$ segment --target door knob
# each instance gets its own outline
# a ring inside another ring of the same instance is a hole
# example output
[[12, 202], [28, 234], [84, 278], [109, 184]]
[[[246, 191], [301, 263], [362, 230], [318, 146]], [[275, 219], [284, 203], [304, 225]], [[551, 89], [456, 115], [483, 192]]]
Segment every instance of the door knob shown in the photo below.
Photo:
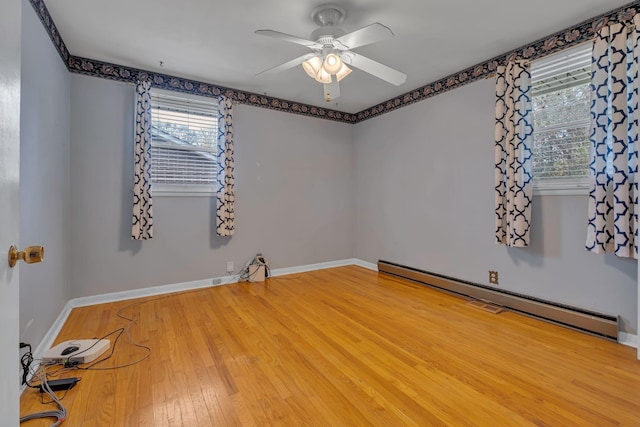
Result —
[[28, 264], [40, 262], [44, 259], [44, 247], [40, 246], [30, 246], [25, 248], [24, 251], [18, 251], [15, 245], [11, 245], [9, 251], [9, 266], [14, 267], [18, 260], [23, 260]]

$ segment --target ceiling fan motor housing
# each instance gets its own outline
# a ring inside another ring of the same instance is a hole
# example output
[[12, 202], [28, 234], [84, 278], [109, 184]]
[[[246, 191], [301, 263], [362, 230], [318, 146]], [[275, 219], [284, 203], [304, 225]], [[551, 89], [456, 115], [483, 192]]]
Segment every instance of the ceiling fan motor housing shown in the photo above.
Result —
[[323, 4], [315, 9], [312, 14], [312, 19], [320, 28], [316, 29], [311, 35], [311, 39], [325, 46], [333, 46], [333, 41], [338, 38], [346, 34], [346, 32], [337, 26], [343, 22], [346, 15], [345, 10], [340, 6], [333, 4]]
[[330, 26], [336, 26], [343, 22], [346, 16], [346, 12], [341, 6], [334, 4], [324, 4], [317, 7], [312, 13], [312, 18], [315, 23], [319, 26], [323, 27]]

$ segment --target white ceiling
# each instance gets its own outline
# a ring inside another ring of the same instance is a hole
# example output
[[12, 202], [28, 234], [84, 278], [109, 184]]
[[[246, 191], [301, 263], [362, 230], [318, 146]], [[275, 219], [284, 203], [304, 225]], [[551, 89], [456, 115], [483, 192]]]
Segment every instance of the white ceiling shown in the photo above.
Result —
[[253, 34], [256, 29], [271, 29], [308, 39], [316, 27], [311, 18], [312, 10], [326, 1], [291, 0], [231, 1], [191, 0], [44, 0], [71, 55], [168, 74], [275, 97], [354, 113], [576, 24], [629, 3], [625, 0], [340, 0], [332, 2], [346, 9], [346, 19], [340, 27], [349, 32], [378, 21], [394, 30], [395, 38], [354, 50], [409, 75], [406, 83], [397, 87], [357, 70], [341, 81], [341, 97], [328, 105], [322, 98], [322, 85], [309, 78], [300, 66], [273, 76], [255, 76], [259, 72], [309, 52], [306, 47]]

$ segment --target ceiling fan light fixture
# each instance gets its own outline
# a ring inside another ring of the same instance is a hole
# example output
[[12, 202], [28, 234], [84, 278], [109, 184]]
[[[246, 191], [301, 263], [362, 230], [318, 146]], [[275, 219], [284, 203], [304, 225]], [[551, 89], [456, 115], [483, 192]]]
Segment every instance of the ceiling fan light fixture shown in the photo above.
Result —
[[322, 66], [319, 71], [315, 77], [315, 80], [319, 82], [320, 83], [326, 84], [330, 84], [331, 82], [331, 74], [329, 74]]
[[322, 61], [317, 55], [307, 60], [302, 63], [303, 68], [310, 77], [315, 79], [319, 72], [322, 67]]
[[342, 69], [343, 62], [339, 55], [332, 53], [328, 53], [325, 58], [323, 65], [323, 69], [328, 73], [332, 75], [336, 74]]
[[391, 29], [377, 22], [348, 33], [337, 26], [345, 19], [345, 10], [340, 6], [333, 4], [322, 4], [316, 8], [312, 14], [313, 20], [319, 27], [311, 33], [310, 40], [272, 30], [256, 30], [256, 34], [270, 37], [307, 47], [312, 53], [300, 56], [285, 63], [267, 70], [262, 73], [273, 73], [287, 70], [302, 65], [306, 73], [316, 81], [323, 84], [325, 98], [328, 102], [341, 96], [339, 82], [351, 73], [353, 67], [398, 87], [406, 82], [407, 77], [404, 73], [352, 51], [357, 48], [388, 39], [394, 35]]
[[352, 71], [352, 70], [343, 63], [339, 71], [335, 74], [338, 82], [339, 82], [345, 77], [349, 75]]

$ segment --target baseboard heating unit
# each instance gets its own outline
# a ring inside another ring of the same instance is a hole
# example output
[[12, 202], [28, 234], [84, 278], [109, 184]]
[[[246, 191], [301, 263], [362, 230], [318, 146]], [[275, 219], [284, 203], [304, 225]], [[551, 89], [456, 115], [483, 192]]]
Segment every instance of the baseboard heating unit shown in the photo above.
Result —
[[605, 338], [617, 341], [618, 337], [618, 316], [594, 312], [579, 308], [547, 301], [533, 297], [508, 291], [495, 289], [487, 286], [429, 272], [386, 261], [380, 260], [377, 267], [379, 272], [403, 278], [450, 293], [499, 305], [514, 311]]

